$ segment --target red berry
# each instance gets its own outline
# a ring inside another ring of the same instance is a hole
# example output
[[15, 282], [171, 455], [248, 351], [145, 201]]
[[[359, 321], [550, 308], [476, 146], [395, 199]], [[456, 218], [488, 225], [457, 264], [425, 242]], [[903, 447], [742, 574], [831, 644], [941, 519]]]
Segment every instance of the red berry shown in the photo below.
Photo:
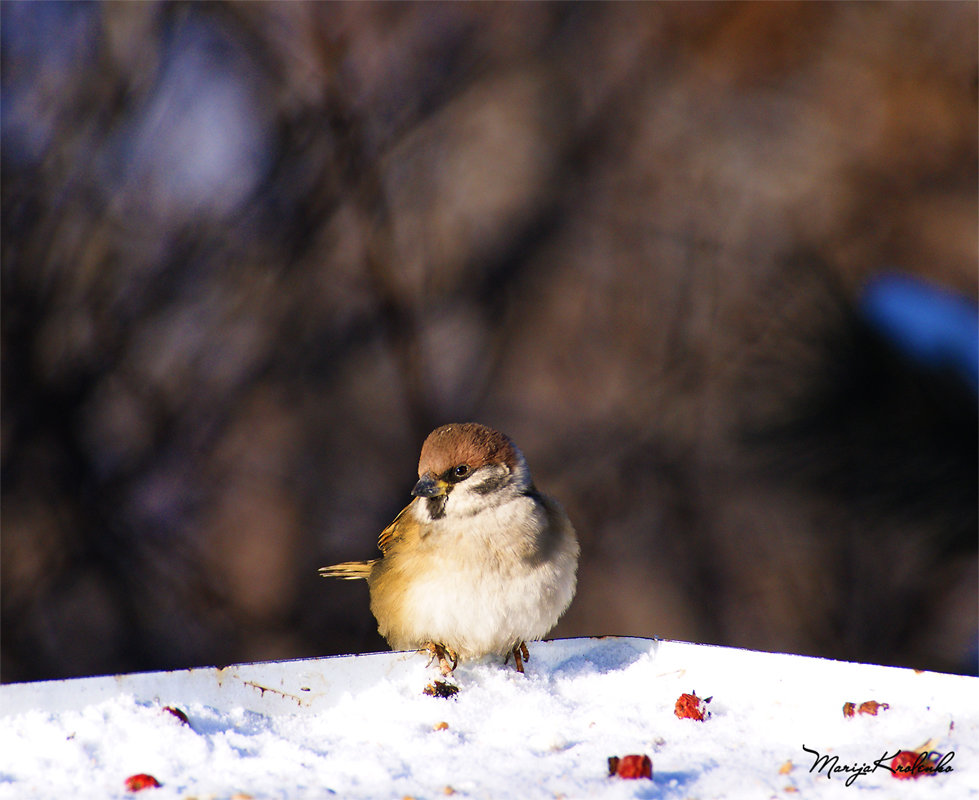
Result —
[[899, 752], [890, 763], [892, 777], [899, 779], [916, 779], [924, 775], [936, 775], [936, 765], [940, 766], [940, 754], [933, 752], [918, 752], [905, 750]]
[[704, 721], [709, 715], [706, 706], [712, 698], [701, 699], [693, 693], [689, 694], [684, 693], [680, 696], [676, 702], [675, 707], [675, 715], [681, 719], [687, 718], [699, 721]]
[[889, 704], [885, 703], [880, 703], [876, 701], [870, 700], [861, 703], [857, 710], [857, 713], [876, 716], [878, 714], [878, 710], [889, 710]]
[[625, 779], [637, 779], [641, 778], [652, 779], [652, 760], [646, 755], [627, 755], [621, 758], [613, 756], [608, 759], [609, 769], [609, 774]]
[[149, 788], [154, 788], [162, 786], [157, 779], [151, 775], [143, 773], [139, 773], [126, 778], [125, 783], [126, 787], [129, 792], [137, 792]]

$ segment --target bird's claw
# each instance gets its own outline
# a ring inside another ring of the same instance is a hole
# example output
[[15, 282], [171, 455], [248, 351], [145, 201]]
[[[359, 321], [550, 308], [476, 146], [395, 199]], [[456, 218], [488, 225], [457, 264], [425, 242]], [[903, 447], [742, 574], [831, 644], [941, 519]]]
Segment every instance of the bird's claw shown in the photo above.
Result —
[[442, 676], [449, 676], [458, 664], [458, 656], [455, 651], [441, 644], [429, 642], [425, 649], [430, 653], [430, 660], [426, 666], [430, 666], [437, 660]]
[[529, 661], [529, 651], [525, 642], [521, 642], [515, 646], [510, 653], [508, 653], [504, 663], [506, 663], [509, 659], [510, 654], [513, 655], [515, 667], [518, 672], [522, 674], [524, 673], [524, 662]]

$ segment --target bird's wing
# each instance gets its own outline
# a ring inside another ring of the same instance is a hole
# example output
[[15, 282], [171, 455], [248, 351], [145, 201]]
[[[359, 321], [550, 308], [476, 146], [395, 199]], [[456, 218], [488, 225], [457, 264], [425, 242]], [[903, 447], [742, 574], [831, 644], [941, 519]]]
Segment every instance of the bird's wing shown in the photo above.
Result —
[[416, 501], [413, 501], [403, 508], [395, 518], [380, 534], [378, 540], [378, 546], [383, 556], [388, 552], [393, 544], [399, 539], [403, 538], [416, 528], [417, 524], [414, 519], [409, 513], [409, 510]]
[[371, 561], [345, 562], [325, 567], [319, 568], [319, 574], [323, 577], [334, 577], [346, 580], [367, 579], [370, 575], [376, 560], [369, 560]]
[[[378, 547], [381, 551], [383, 558], [397, 542], [406, 538], [410, 538], [418, 533], [418, 524], [413, 515], [408, 513], [411, 506], [409, 503], [381, 533], [378, 540]], [[347, 562], [322, 568], [318, 571], [322, 577], [335, 577], [343, 579], [368, 579], [375, 565], [380, 559], [367, 560], [369, 561]]]

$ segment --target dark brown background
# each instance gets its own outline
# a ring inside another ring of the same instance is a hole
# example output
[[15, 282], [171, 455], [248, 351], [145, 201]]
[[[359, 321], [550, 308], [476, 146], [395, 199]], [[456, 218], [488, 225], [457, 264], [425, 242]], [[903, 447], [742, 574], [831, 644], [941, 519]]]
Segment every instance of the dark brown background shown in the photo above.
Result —
[[922, 276], [974, 300], [977, 293], [977, 8], [974, 2], [855, 4], [10, 4], [2, 4], [3, 149], [2, 680], [9, 681], [380, 649], [364, 586], [319, 580], [317, 566], [372, 555], [377, 533], [408, 500], [423, 435], [445, 421], [477, 420], [509, 432], [526, 453], [539, 486], [565, 503], [582, 541], [579, 593], [554, 635], [635, 634], [974, 672], [977, 617], [977, 398], [962, 380], [911, 362], [877, 336], [857, 312], [864, 282], [887, 268]]

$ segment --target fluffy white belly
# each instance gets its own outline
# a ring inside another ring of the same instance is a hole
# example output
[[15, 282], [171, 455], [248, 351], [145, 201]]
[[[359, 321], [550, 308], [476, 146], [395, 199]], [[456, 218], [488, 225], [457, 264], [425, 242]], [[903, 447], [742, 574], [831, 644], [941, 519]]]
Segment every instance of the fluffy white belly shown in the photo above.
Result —
[[569, 522], [562, 518], [545, 548], [536, 544], [539, 532], [550, 523], [545, 507], [530, 497], [522, 496], [461, 520], [429, 521], [427, 533], [408, 547], [395, 544], [378, 565], [378, 569], [370, 578], [373, 610], [381, 633], [395, 649], [420, 649], [430, 642], [446, 645], [464, 659], [490, 654], [506, 654], [521, 642], [541, 638], [552, 628], [570, 603], [575, 591], [578, 546]]
[[[521, 641], [540, 639], [551, 629], [570, 602], [572, 580], [557, 581], [552, 568], [540, 567], [520, 576], [492, 571], [456, 570], [435, 573], [413, 583], [404, 596], [405, 610], [412, 620], [414, 641], [402, 643], [407, 647], [421, 647], [429, 641], [442, 643], [456, 651], [461, 658], [470, 658], [492, 653], [505, 654]], [[568, 588], [561, 593], [557, 583], [564, 583]]]

